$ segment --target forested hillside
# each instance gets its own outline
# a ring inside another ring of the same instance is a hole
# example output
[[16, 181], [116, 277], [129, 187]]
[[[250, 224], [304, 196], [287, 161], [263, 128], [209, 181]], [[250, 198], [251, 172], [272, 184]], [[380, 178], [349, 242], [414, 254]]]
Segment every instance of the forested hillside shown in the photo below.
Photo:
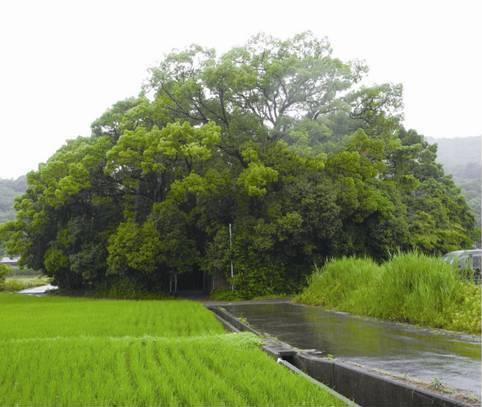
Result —
[[8, 220], [11, 220], [15, 218], [15, 211], [13, 207], [14, 199], [26, 191], [26, 176], [21, 176], [15, 180], [7, 179], [0, 179], [0, 224]]
[[[150, 71], [150, 79], [139, 95], [116, 103], [92, 124], [92, 136], [69, 141], [35, 172], [28, 173], [28, 190], [17, 206], [17, 220], [0, 227], [0, 235], [10, 253], [20, 254], [22, 264], [44, 271], [63, 287], [80, 288], [128, 282], [146, 288], [168, 290], [170, 277], [188, 273], [223, 273], [243, 296], [292, 291], [301, 287], [314, 264], [322, 264], [327, 258], [345, 255], [370, 256], [381, 261], [399, 250], [416, 249], [426, 253], [438, 254], [471, 245], [474, 219], [458, 189], [436, 161], [436, 149], [413, 130], [407, 130], [401, 125], [402, 103], [401, 87], [390, 83], [367, 87], [360, 84], [368, 68], [360, 63], [344, 62], [334, 57], [329, 43], [306, 33], [284, 41], [262, 35], [252, 38], [244, 47], [234, 48], [219, 56], [213, 50], [195, 46], [169, 55]], [[230, 277], [230, 262], [234, 263], [234, 277]]]
[[466, 137], [464, 138], [436, 139], [428, 139], [429, 142], [438, 146], [437, 159], [443, 166], [447, 173], [453, 175], [455, 183], [460, 187], [469, 205], [475, 214], [476, 219], [476, 223], [480, 228], [481, 220], [481, 201], [482, 191], [481, 166], [482, 162], [481, 153], [481, 137]]

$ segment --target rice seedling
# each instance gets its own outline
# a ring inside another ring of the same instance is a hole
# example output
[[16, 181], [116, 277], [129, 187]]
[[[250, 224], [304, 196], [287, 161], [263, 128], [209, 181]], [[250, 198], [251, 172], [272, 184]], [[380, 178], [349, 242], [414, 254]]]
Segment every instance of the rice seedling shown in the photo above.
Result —
[[290, 406], [340, 406], [342, 402], [312, 383], [277, 364], [259, 349], [259, 339], [251, 334], [226, 334], [215, 318], [199, 304], [186, 301], [122, 301], [62, 298], [33, 298], [4, 293], [0, 297], [0, 406], [59, 406]]
[[141, 336], [145, 335], [160, 336], [181, 336], [215, 334], [223, 332], [223, 328], [212, 314], [206, 311], [203, 306], [197, 303], [188, 301], [144, 301], [106, 300], [64, 297], [34, 297], [5, 293], [0, 293], [0, 339], [17, 338], [46, 337], [95, 336]]
[[304, 379], [278, 365], [258, 348], [256, 339], [249, 334], [228, 334], [208, 337], [174, 338], [66, 338], [34, 339], [24, 342], [16, 340], [0, 342], [0, 405], [68, 406], [75, 405], [181, 406], [216, 405], [241, 406], [283, 406], [294, 405], [305, 406], [342, 405], [341, 403]]

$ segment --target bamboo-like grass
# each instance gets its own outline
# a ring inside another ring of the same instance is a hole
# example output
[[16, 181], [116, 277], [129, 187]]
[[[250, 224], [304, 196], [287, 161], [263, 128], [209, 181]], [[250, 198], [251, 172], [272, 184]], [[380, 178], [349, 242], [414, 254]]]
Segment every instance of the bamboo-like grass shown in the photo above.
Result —
[[313, 274], [307, 288], [295, 299], [300, 302], [315, 305], [321, 305], [327, 308], [351, 312], [355, 314], [418, 324], [426, 326], [476, 333], [481, 331], [481, 288], [467, 281], [454, 268], [440, 259], [416, 253], [398, 254], [382, 265], [378, 265], [368, 258], [343, 258], [330, 261], [324, 267]]

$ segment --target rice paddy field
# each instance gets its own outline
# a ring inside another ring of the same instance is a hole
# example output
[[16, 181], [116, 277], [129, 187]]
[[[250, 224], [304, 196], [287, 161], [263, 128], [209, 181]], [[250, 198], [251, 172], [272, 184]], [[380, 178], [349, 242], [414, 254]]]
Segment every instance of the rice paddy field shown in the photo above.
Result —
[[277, 364], [259, 349], [259, 339], [251, 334], [227, 334], [213, 315], [198, 303], [186, 301], [146, 301], [102, 300], [60, 297], [31, 297], [8, 293], [0, 293], [0, 406], [304, 406], [339, 406], [344, 404], [319, 387]]

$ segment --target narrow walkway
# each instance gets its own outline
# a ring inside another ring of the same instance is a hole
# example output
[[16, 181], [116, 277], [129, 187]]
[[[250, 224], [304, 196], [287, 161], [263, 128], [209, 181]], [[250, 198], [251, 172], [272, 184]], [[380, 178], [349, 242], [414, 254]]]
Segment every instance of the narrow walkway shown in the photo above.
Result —
[[228, 301], [219, 301], [207, 299], [200, 300], [201, 303], [206, 306], [225, 306], [248, 305], [256, 305], [279, 304], [291, 304], [291, 298], [280, 298], [278, 299], [252, 300]]
[[301, 306], [285, 301], [260, 303], [254, 306], [254, 302], [224, 304], [227, 310], [236, 316], [244, 318], [258, 331], [265, 332], [295, 347], [303, 349], [315, 349], [334, 356], [339, 360], [358, 364], [365, 367], [387, 371], [393, 374], [421, 379], [431, 383], [440, 383], [458, 389], [471, 392], [480, 397], [481, 385], [481, 360], [480, 337], [460, 333], [423, 328], [412, 325], [358, 317], [346, 313], [330, 312], [319, 307]]
[[24, 289], [17, 292], [20, 294], [35, 295], [41, 295], [46, 294], [51, 291], [59, 289], [57, 288], [59, 287], [49, 284], [45, 285]]

